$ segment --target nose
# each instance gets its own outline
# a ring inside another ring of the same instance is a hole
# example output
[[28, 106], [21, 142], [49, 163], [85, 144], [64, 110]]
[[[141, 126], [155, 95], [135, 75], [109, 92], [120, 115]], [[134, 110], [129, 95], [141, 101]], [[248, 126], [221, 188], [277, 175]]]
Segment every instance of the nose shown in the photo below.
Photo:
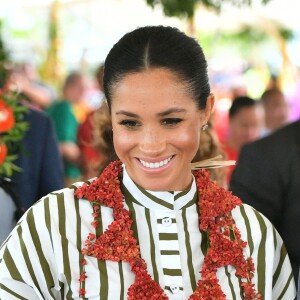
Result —
[[139, 143], [139, 147], [142, 152], [150, 156], [157, 156], [162, 153], [163, 153], [166, 147], [166, 134], [161, 130], [153, 128], [147, 128], [142, 132]]

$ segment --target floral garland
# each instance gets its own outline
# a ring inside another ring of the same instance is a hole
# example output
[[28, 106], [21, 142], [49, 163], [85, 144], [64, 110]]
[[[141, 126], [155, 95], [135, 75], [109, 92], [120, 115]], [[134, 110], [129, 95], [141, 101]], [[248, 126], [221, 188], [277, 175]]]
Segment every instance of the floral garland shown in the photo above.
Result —
[[[193, 172], [196, 181], [199, 198], [198, 204], [200, 209], [200, 230], [207, 233], [209, 238], [209, 245], [201, 271], [202, 277], [198, 282], [196, 290], [189, 298], [190, 300], [211, 299], [226, 299], [218, 281], [216, 274], [218, 268], [230, 265], [234, 266], [236, 270], [236, 275], [240, 280], [240, 286], [246, 300], [261, 299], [261, 295], [255, 291], [252, 279], [255, 268], [251, 257], [244, 259], [243, 251], [247, 244], [241, 239], [241, 235], [233, 220], [231, 213], [232, 209], [241, 204], [241, 200], [224, 189], [219, 187], [209, 179], [208, 173], [204, 170]], [[83, 198], [87, 199], [92, 203], [94, 220], [92, 224], [97, 229], [101, 205], [113, 208], [113, 216], [114, 220], [103, 234], [98, 237], [94, 234], [90, 233], [81, 254], [95, 257], [100, 260], [123, 261], [129, 263], [132, 271], [135, 275], [135, 281], [128, 290], [128, 300], [154, 299], [161, 300], [169, 299], [157, 282], [152, 279], [147, 270], [146, 262], [141, 258], [138, 244], [131, 229], [132, 222], [129, 211], [124, 208], [123, 196], [120, 187], [120, 180], [122, 172], [122, 164], [119, 160], [110, 164], [98, 178], [89, 185], [85, 184], [76, 190], [75, 194], [79, 199]], [[82, 259], [83, 271], [79, 277], [80, 287], [79, 293], [82, 298], [86, 295], [85, 286], [85, 281], [87, 277], [84, 267], [86, 260]]]
[[15, 171], [22, 171], [14, 162], [18, 157], [17, 152], [21, 147], [20, 143], [29, 128], [28, 122], [23, 121], [24, 117], [24, 113], [28, 111], [27, 107], [19, 104], [18, 94], [16, 93], [4, 90], [0, 90], [0, 177], [11, 177]]

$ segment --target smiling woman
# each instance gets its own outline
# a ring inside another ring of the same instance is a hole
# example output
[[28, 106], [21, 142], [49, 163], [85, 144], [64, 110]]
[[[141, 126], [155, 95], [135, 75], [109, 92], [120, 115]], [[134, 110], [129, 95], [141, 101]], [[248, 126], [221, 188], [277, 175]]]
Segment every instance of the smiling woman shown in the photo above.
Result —
[[52, 193], [33, 206], [25, 215], [0, 251], [0, 299], [128, 299], [132, 300], [155, 299], [159, 300], [168, 299], [295, 299], [295, 286], [288, 256], [280, 236], [266, 218], [236, 197], [210, 180], [206, 170], [191, 171], [191, 162], [198, 151], [201, 133], [205, 129], [215, 101], [209, 87], [206, 61], [202, 50], [197, 42], [175, 28], [159, 26], [138, 28], [122, 37], [113, 47], [106, 58], [104, 73], [104, 88], [112, 120], [114, 146], [119, 159], [109, 164], [99, 176], [86, 183], [76, 183], [69, 188]]
[[200, 138], [201, 128], [207, 121], [211, 111], [213, 100], [211, 95], [206, 110], [200, 110], [193, 98], [187, 91], [186, 84], [171, 71], [158, 68], [154, 68], [145, 71], [129, 75], [119, 82], [113, 94], [113, 100], [111, 109], [114, 138], [114, 144], [117, 155], [126, 166], [127, 172], [133, 181], [147, 189], [155, 191], [165, 190], [170, 191], [176, 191], [188, 189], [193, 179], [190, 164], [198, 149]]

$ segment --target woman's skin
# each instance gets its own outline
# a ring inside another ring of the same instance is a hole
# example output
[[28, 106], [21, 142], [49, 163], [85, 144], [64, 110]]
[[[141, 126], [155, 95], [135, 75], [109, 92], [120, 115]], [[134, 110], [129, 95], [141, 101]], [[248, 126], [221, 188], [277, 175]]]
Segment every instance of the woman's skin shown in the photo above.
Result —
[[116, 85], [113, 92], [111, 112], [114, 138], [114, 144], [117, 155], [125, 165], [128, 173], [134, 182], [146, 189], [156, 191], [162, 190], [177, 191], [187, 189], [192, 181], [192, 177], [190, 163], [198, 150], [202, 126], [207, 123], [215, 100], [211, 94], [208, 98], [206, 110], [199, 110], [196, 103], [189, 92], [186, 84], [176, 76], [176, 73], [160, 68], [154, 68], [143, 71], [127, 75]]

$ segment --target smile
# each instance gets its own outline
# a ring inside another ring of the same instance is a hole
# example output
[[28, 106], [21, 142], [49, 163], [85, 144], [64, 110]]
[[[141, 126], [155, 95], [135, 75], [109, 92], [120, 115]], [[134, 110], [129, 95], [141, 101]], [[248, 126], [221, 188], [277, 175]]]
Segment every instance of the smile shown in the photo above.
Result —
[[166, 165], [169, 163], [172, 158], [172, 156], [164, 160], [157, 162], [147, 162], [140, 159], [139, 160], [144, 167], [152, 169], [156, 169]]

